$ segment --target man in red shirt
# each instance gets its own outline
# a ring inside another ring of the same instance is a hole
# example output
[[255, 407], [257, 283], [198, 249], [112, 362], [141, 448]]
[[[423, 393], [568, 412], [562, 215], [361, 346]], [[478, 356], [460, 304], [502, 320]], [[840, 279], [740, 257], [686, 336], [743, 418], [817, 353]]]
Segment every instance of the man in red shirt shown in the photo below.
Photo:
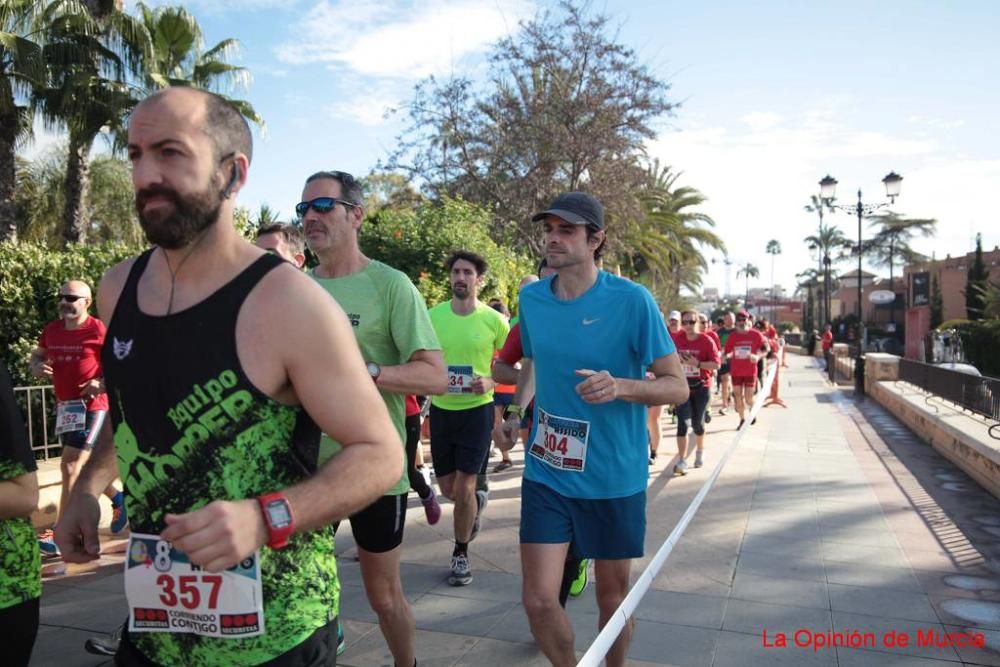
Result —
[[690, 394], [688, 401], [677, 407], [678, 426], [677, 431], [678, 461], [674, 468], [674, 474], [685, 475], [687, 470], [687, 436], [689, 419], [696, 437], [697, 450], [694, 464], [695, 468], [702, 467], [705, 432], [704, 417], [709, 400], [712, 374], [718, 369], [720, 360], [719, 349], [711, 337], [699, 331], [700, 324], [698, 313], [693, 310], [686, 310], [681, 313], [682, 332], [672, 336], [687, 380]]
[[748, 322], [749, 316], [746, 311], [740, 311], [736, 317], [736, 329], [728, 336], [725, 346], [725, 355], [730, 361], [734, 397], [740, 420], [738, 429], [744, 425], [746, 411], [752, 404], [757, 378], [757, 363], [760, 358], [760, 349], [766, 346], [765, 338], [760, 332], [750, 328]]
[[[64, 284], [58, 293], [58, 310], [60, 319], [52, 321], [46, 326], [30, 359], [31, 372], [35, 377], [52, 379], [57, 402], [56, 435], [60, 436], [62, 445], [61, 464], [62, 481], [60, 511], [67, 506], [70, 493], [79, 473], [90, 454], [108, 410], [108, 401], [103, 382], [103, 372], [100, 357], [106, 334], [105, 324], [87, 313], [92, 301], [90, 288], [85, 282], [72, 280]], [[119, 532], [128, 524], [122, 494], [111, 484], [103, 492], [111, 499], [114, 512], [111, 526], [114, 533]], [[58, 553], [54, 543], [47, 534], [39, 544], [44, 552]]]
[[821, 339], [821, 343], [825, 366], [825, 368], [829, 368], [830, 362], [830, 355], [832, 350], [834, 338], [832, 332], [832, 326], [828, 323], [824, 329]]

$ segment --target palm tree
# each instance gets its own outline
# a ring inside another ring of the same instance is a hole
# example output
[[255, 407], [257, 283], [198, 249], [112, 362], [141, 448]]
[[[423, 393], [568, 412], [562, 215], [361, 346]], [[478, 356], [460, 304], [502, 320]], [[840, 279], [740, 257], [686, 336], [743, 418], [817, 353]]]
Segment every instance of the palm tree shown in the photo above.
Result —
[[746, 284], [744, 307], [749, 301], [749, 278], [759, 278], [759, 268], [748, 262], [739, 269], [737, 273], [737, 280], [741, 275], [745, 277]]
[[137, 90], [128, 84], [129, 77], [140, 77], [151, 50], [148, 34], [142, 24], [121, 10], [117, 3], [104, 0], [85, 4], [71, 0], [52, 0], [43, 8], [39, 21], [43, 34], [43, 59], [49, 75], [45, 87], [35, 91], [34, 104], [48, 128], [68, 130], [68, 157], [65, 186], [65, 207], [63, 213], [63, 235], [66, 243], [84, 242], [89, 224], [89, 155], [95, 139], [104, 131], [110, 138], [122, 132], [124, 119], [138, 101]]
[[39, 7], [35, 0], [4, 0], [0, 5], [0, 241], [15, 241], [17, 237], [16, 206], [14, 201], [16, 182], [16, 148], [31, 136], [33, 113], [28, 102], [36, 89], [44, 84], [46, 73], [42, 58], [42, 47], [36, 40], [33, 26], [37, 18]]
[[766, 249], [766, 253], [772, 256], [771, 277], [771, 285], [772, 319], [773, 319], [775, 310], [774, 305], [775, 294], [774, 271], [774, 267], [776, 256], [782, 253], [781, 246], [779, 240], [773, 239], [767, 243]]
[[631, 261], [635, 272], [649, 276], [654, 293], [669, 303], [677, 303], [682, 287], [696, 293], [700, 288], [703, 274], [709, 267], [702, 251], [705, 247], [725, 252], [725, 245], [719, 236], [709, 228], [715, 226], [714, 220], [706, 214], [692, 209], [706, 202], [706, 197], [696, 189], [686, 186], [677, 187], [676, 182], [682, 173], [673, 173], [669, 166], [660, 167], [657, 160], [648, 169], [648, 185], [638, 196], [643, 216], [635, 225], [631, 225], [626, 244], [631, 250]]
[[817, 269], [811, 268], [797, 274], [796, 279], [798, 280], [796, 293], [800, 293], [804, 287], [807, 291], [807, 295], [806, 306], [803, 312], [803, 331], [805, 335], [811, 335], [811, 331], [815, 328], [814, 309], [818, 309], [818, 304], [815, 303], [814, 296], [814, 290], [818, 288], [821, 275]]
[[[894, 274], [893, 269], [896, 257], [902, 258], [904, 264], [926, 261], [927, 257], [915, 251], [910, 245], [915, 236], [930, 237], [936, 233], [937, 219], [906, 218], [894, 212], [886, 212], [869, 217], [870, 227], [877, 231], [874, 236], [863, 244], [864, 250], [873, 266], [888, 266], [890, 289], [894, 290], [893, 278]], [[890, 321], [895, 323], [895, 301], [893, 301], [890, 312]]]
[[[827, 225], [821, 222], [816, 233], [805, 237], [803, 241], [808, 246], [813, 246], [818, 250], [823, 269], [822, 299], [819, 319], [825, 324], [830, 321], [830, 301], [831, 289], [829, 268], [831, 264], [836, 264], [850, 256], [848, 250], [851, 246], [851, 242], [839, 228], [832, 225]], [[812, 210], [812, 206], [807, 206], [806, 210]], [[819, 199], [814, 195], [813, 200]]]
[[226, 93], [238, 90], [244, 90], [250, 85], [251, 77], [248, 69], [227, 62], [238, 54], [240, 43], [235, 39], [224, 39], [205, 51], [203, 33], [195, 17], [182, 7], [163, 6], [152, 9], [140, 2], [137, 6], [137, 12], [152, 41], [153, 57], [146, 75], [146, 88], [152, 91], [174, 86], [190, 86], [215, 92], [233, 104], [247, 120], [264, 130], [265, 122], [248, 101], [229, 97]]

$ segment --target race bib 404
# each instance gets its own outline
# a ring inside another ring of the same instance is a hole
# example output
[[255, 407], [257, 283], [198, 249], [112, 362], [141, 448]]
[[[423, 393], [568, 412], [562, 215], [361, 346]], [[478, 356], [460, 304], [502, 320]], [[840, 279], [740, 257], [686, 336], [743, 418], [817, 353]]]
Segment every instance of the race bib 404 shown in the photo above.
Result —
[[582, 473], [585, 467], [590, 424], [586, 421], [552, 415], [538, 408], [538, 427], [529, 451], [529, 454], [555, 468]]
[[237, 638], [257, 636], [265, 632], [262, 591], [259, 562], [259, 551], [228, 570], [218, 573], [209, 573], [190, 563], [186, 555], [155, 535], [133, 533], [130, 539], [125, 566], [125, 587], [129, 608], [129, 632], [154, 632], [187, 633], [216, 638]]

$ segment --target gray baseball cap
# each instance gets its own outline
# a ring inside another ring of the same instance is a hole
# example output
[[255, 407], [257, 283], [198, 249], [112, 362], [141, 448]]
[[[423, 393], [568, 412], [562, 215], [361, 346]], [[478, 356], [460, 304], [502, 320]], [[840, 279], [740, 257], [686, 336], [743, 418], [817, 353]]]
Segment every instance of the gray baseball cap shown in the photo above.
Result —
[[569, 192], [560, 195], [553, 200], [547, 209], [534, 215], [531, 220], [537, 222], [550, 215], [558, 217], [572, 224], [579, 225], [589, 225], [601, 230], [605, 227], [603, 207], [598, 200], [588, 193], [580, 192]]

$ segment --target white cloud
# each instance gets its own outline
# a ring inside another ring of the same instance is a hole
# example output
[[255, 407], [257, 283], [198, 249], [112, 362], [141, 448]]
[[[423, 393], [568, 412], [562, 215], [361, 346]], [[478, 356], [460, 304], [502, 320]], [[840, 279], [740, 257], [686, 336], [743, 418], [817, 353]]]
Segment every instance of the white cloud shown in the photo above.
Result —
[[432, 1], [415, 3], [367, 1], [351, 4], [321, 0], [290, 30], [295, 39], [275, 48], [277, 59], [288, 64], [326, 63], [369, 76], [412, 79], [451, 71], [463, 57], [483, 50], [499, 38], [517, 29], [518, 21], [532, 14], [533, 6], [528, 0], [515, 0], [500, 7], [487, 0]]
[[[830, 112], [814, 111], [793, 119], [761, 111], [743, 116], [732, 126], [697, 126], [663, 135], [648, 146], [649, 154], [685, 173], [680, 183], [700, 189], [709, 199], [703, 209], [714, 218], [734, 262], [752, 262], [762, 270], [757, 286], [770, 285], [771, 259], [763, 252], [768, 239], [778, 239], [784, 250], [775, 265], [775, 281], [787, 288], [794, 285], [794, 274], [814, 265], [802, 239], [816, 228], [817, 218], [802, 208], [818, 190], [817, 180], [828, 172], [840, 179], [839, 201], [850, 205], [859, 186], [864, 189], [865, 202], [884, 202], [884, 190], [880, 180], [891, 169], [904, 175], [902, 194], [893, 209], [911, 217], [936, 217], [940, 220], [937, 238], [915, 244], [918, 250], [940, 256], [969, 251], [971, 234], [976, 230], [984, 232], [984, 246], [993, 247], [1000, 239], [987, 216], [995, 209], [989, 200], [1000, 177], [1000, 160], [978, 160], [948, 153], [937, 138], [943, 128], [923, 139], [914, 128], [887, 132], [849, 127]], [[839, 212], [825, 219], [840, 226], [850, 239], [857, 236], [856, 218]], [[724, 269], [716, 263], [704, 284], [724, 288]], [[735, 264], [731, 276], [732, 291], [742, 293], [744, 284], [736, 279]]]

